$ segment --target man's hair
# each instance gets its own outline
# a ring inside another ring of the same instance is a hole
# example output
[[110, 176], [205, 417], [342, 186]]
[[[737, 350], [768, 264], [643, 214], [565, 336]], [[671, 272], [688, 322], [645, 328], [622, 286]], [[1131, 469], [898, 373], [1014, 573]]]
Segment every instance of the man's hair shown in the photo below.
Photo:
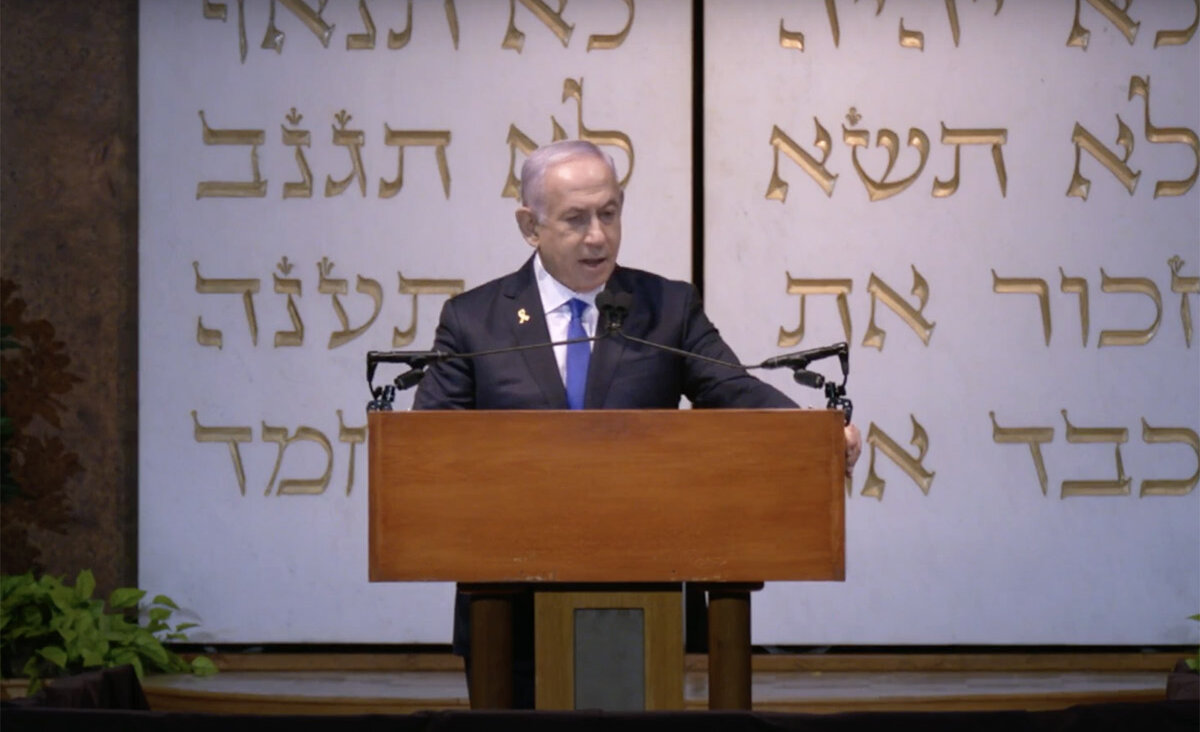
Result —
[[578, 157], [595, 157], [605, 162], [613, 172], [614, 180], [618, 179], [615, 164], [612, 157], [590, 142], [582, 140], [563, 140], [539, 147], [530, 153], [523, 165], [521, 173], [521, 202], [533, 211], [539, 221], [545, 213], [545, 202], [544, 179], [546, 171], [552, 166]]

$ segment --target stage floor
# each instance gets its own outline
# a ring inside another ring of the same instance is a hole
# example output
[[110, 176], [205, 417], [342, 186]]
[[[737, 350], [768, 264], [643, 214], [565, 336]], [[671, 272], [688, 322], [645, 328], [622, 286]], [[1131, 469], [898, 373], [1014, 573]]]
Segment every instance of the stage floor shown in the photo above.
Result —
[[[752, 697], [755, 710], [825, 714], [852, 711], [901, 711], [1052, 710], [1081, 704], [1158, 701], [1164, 699], [1169, 662], [1161, 670], [1138, 668], [1150, 664], [1138, 663], [1127, 669], [1079, 670], [813, 670], [800, 663], [772, 658], [754, 664]], [[468, 709], [467, 690], [463, 673], [450, 660], [407, 664], [407, 668], [347, 670], [343, 669], [305, 670], [300, 662], [289, 663], [287, 669], [237, 669], [238, 663], [221, 663], [231, 669], [207, 678], [188, 676], [147, 676], [142, 684], [154, 710], [222, 713], [325, 714], [404, 713], [422, 710]], [[707, 704], [707, 673], [691, 660], [685, 679], [685, 708], [704, 709]], [[891, 665], [902, 668], [913, 664], [899, 661]]]

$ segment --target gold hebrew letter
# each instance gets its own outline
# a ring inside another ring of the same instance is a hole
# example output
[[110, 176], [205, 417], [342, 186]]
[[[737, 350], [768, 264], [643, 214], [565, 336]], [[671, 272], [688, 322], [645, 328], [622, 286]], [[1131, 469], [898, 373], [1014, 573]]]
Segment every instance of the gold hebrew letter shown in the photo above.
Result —
[[1194, 430], [1185, 427], [1169, 428], [1151, 428], [1142, 417], [1143, 441], [1149, 444], [1182, 443], [1189, 445], [1195, 453], [1198, 463], [1197, 469], [1189, 478], [1173, 479], [1143, 480], [1140, 487], [1139, 497], [1150, 495], [1162, 495], [1183, 496], [1189, 494], [1200, 481], [1200, 438]]
[[810, 295], [835, 295], [838, 309], [847, 342], [851, 339], [851, 323], [847, 297], [852, 289], [852, 279], [807, 279], [793, 278], [789, 272], [787, 276], [787, 294], [800, 296], [800, 318], [798, 327], [791, 331], [785, 330], [781, 325], [777, 342], [780, 347], [791, 347], [801, 342], [804, 336], [806, 315], [806, 298]]
[[[404, 30], [398, 33], [389, 29], [388, 40], [388, 48], [394, 50], [400, 49], [406, 46], [411, 39], [412, 31], [412, 22], [413, 4], [412, 0], [408, 0], [407, 4], [406, 19], [406, 24]], [[457, 50], [457, 37], [455, 40], [455, 47]]]
[[[334, 27], [326, 23], [321, 16], [326, 4], [325, 0], [321, 1], [317, 10], [313, 10], [304, 0], [277, 0], [283, 7], [293, 13], [320, 41], [323, 47], [328, 47]], [[286, 34], [278, 29], [275, 25], [275, 0], [271, 0], [268, 27], [261, 45], [265, 49], [274, 49], [277, 53], [281, 53]]]
[[352, 330], [349, 326], [349, 320], [338, 296], [348, 294], [348, 282], [344, 279], [332, 279], [327, 277], [335, 265], [326, 256], [318, 263], [319, 279], [318, 292], [332, 296], [332, 302], [335, 313], [343, 329], [331, 333], [327, 348], [334, 349], [362, 335], [373, 323], [378, 316], [382, 307], [383, 293], [380, 282], [357, 275], [356, 292], [370, 296], [374, 304], [372, 316], [361, 326]]
[[199, 423], [196, 410], [192, 410], [191, 414], [194, 424], [194, 440], [199, 443], [214, 442], [224, 442], [228, 444], [240, 490], [241, 495], [245, 496], [245, 474], [238, 443], [252, 442], [252, 430], [250, 426], [204, 427]]
[[[269, 9], [269, 20], [260, 47], [267, 50], [275, 50], [277, 54], [281, 54], [284, 40], [285, 40], [285, 34], [279, 30], [275, 24], [275, 0], [270, 0]], [[239, 5], [243, 4], [239, 1]]]
[[210, 0], [203, 0], [203, 18], [209, 19], [225, 21], [227, 16], [227, 7], [225, 3], [215, 3]]
[[345, 493], [348, 497], [351, 493], [354, 482], [355, 472], [355, 451], [356, 445], [365, 443], [367, 435], [367, 424], [354, 428], [345, 427], [342, 410], [336, 410], [339, 422], [339, 441], [350, 445], [348, 474]]
[[941, 143], [955, 145], [954, 156], [954, 172], [951, 180], [944, 182], [935, 177], [931, 195], [938, 198], [951, 196], [957, 191], [959, 184], [961, 146], [965, 144], [991, 144], [991, 151], [995, 169], [999, 180], [1002, 197], [1006, 197], [1007, 176], [1001, 147], [1007, 142], [1007, 128], [948, 129], [943, 122], [941, 126]]
[[[959, 48], [959, 7], [954, 0], [946, 0], [946, 15], [950, 22], [950, 37], [954, 38], [954, 48]], [[997, 17], [1004, 4], [1004, 0], [996, 0], [996, 12], [992, 13]], [[905, 46], [901, 35], [901, 46]]]
[[578, 123], [578, 139], [590, 142], [600, 147], [611, 146], [621, 149], [627, 156], [629, 163], [625, 176], [620, 180], [619, 184], [623, 189], [630, 179], [634, 168], [634, 150], [629, 136], [622, 132], [615, 130], [593, 130], [586, 127], [583, 121], [582, 100], [582, 85], [583, 81], [582, 77], [578, 80], [570, 78], [564, 79], [562, 103], [573, 98], [577, 101]]
[[928, 495], [935, 473], [926, 469], [922, 463], [928, 450], [928, 437], [926, 431], [911, 414], [913, 430], [910, 443], [919, 449], [916, 458], [906, 452], [895, 441], [872, 422], [869, 429], [867, 442], [871, 449], [868, 474], [861, 495], [872, 497], [882, 500], [886, 482], [877, 476], [875, 469], [876, 452], [881, 451], [901, 468], [918, 486], [924, 495]]
[[1064, 408], [1062, 413], [1066, 426], [1067, 442], [1074, 444], [1097, 443], [1116, 443], [1115, 454], [1117, 473], [1117, 480], [1063, 480], [1061, 490], [1061, 498], [1086, 495], [1099, 496], [1129, 495], [1131, 478], [1125, 475], [1119, 445], [1128, 441], [1128, 430], [1122, 427], [1106, 428], [1078, 428], [1072, 425]]
[[785, 202], [789, 184], [779, 176], [779, 155], [781, 151], [804, 170], [821, 188], [830, 198], [838, 175], [829, 172], [825, 165], [831, 153], [831, 139], [829, 133], [820, 123], [818, 119], [814, 117], [816, 132], [814, 144], [823, 154], [819, 162], [777, 126], [773, 126], [770, 143], [774, 149], [774, 157], [772, 173], [765, 198]]
[[326, 490], [331, 476], [333, 464], [333, 452], [331, 443], [322, 432], [307, 426], [299, 426], [294, 435], [289, 437], [287, 428], [266, 425], [265, 420], [262, 424], [262, 438], [264, 442], [273, 442], [279, 445], [276, 462], [264, 495], [270, 496], [280, 469], [285, 451], [293, 443], [299, 441], [315, 442], [325, 450], [327, 460], [325, 472], [320, 478], [306, 479], [285, 479], [280, 482], [276, 495], [320, 495]]
[[[300, 297], [302, 293], [302, 281], [297, 278], [284, 279], [273, 273], [274, 281], [274, 291], [278, 294], [287, 294], [287, 310], [294, 328], [290, 331], [276, 331], [274, 337], [274, 347], [280, 347], [301, 346], [303, 342], [304, 326], [292, 296]], [[285, 255], [277, 267], [286, 277], [292, 270], [294, 266]]]
[[[1132, 46], [1140, 23], [1132, 21], [1127, 12], [1133, 0], [1125, 0], [1123, 9], [1119, 7], [1111, 0], [1087, 0], [1089, 4], [1107, 18], [1125, 37]], [[1080, 0], [1075, 0], [1075, 10], [1073, 24], [1066, 45], [1070, 47], [1079, 47], [1086, 52], [1091, 32], [1080, 23]]]
[[197, 184], [196, 198], [217, 197], [265, 197], [267, 188], [267, 181], [260, 176], [257, 148], [265, 142], [265, 129], [213, 129], [208, 126], [203, 110], [198, 110], [202, 125], [202, 139], [204, 145], [251, 145], [251, 163], [252, 179], [248, 181], [202, 181]]
[[[960, 34], [960, 30], [959, 19], [957, 9], [956, 0], [945, 0], [945, 4], [951, 31], [953, 43], [956, 48], [959, 46]], [[997, 8], [997, 13], [999, 12], [999, 8]]]
[[1045, 280], [1037, 278], [1000, 278], [993, 268], [993, 291], [998, 294], [1033, 294], [1038, 296], [1041, 312], [1045, 343], [1049, 346], [1051, 335], [1051, 317], [1049, 308], [1048, 285]]
[[910, 30], [905, 28], [903, 19], [901, 17], [899, 27], [899, 43], [901, 47], [908, 48], [913, 48], [923, 51], [924, 39], [924, 35], [922, 31], [916, 30]]
[[917, 149], [921, 160], [915, 172], [906, 178], [891, 182], [885, 182], [894, 167], [899, 150], [899, 137], [892, 131], [885, 128], [878, 131], [876, 137], [876, 147], [884, 147], [888, 153], [888, 164], [882, 176], [877, 180], [870, 178], [861, 167], [857, 157], [857, 148], [869, 146], [869, 130], [848, 130], [843, 126], [843, 141], [852, 147], [852, 162], [859, 177], [868, 190], [869, 200], [873, 202], [886, 199], [901, 192], [912, 184], [924, 169], [929, 153], [929, 141], [927, 135], [919, 128], [910, 128], [907, 144]]
[[[281, 125], [283, 145], [295, 147], [295, 159], [301, 174], [302, 180], [295, 182], [285, 182], [283, 186], [283, 198], [311, 198], [313, 189], [313, 178], [311, 170], [307, 163], [302, 147], [311, 147], [311, 134], [309, 130], [290, 129]], [[297, 125], [302, 121], [303, 117], [293, 106], [285, 119], [292, 125]]]
[[1192, 0], [1195, 7], [1193, 22], [1187, 28], [1174, 30], [1161, 30], [1156, 35], [1154, 47], [1174, 45], [1183, 45], [1189, 42], [1200, 24], [1200, 0]]
[[346, 130], [346, 125], [352, 118], [344, 109], [334, 116], [340, 127], [332, 128], [332, 140], [335, 145], [346, 147], [350, 156], [352, 164], [352, 171], [344, 180], [336, 181], [328, 174], [326, 178], [325, 189], [325, 197], [332, 197], [341, 194], [349, 185], [351, 181], [357, 179], [361, 193], [365, 198], [366, 192], [366, 183], [361, 154], [361, 149], [365, 142], [365, 136], [362, 130]]
[[392, 198], [402, 189], [405, 146], [434, 146], [436, 159], [445, 197], [449, 198], [451, 180], [446, 155], [446, 147], [451, 143], [451, 130], [392, 130], [385, 122], [385, 145], [399, 148], [398, 153], [398, 165], [397, 176], [393, 182], [381, 178], [379, 184], [379, 198]]
[[[564, 48], [568, 46], [570, 37], [574, 29], [573, 25], [567, 24], [561, 14], [565, 10], [566, 0], [559, 0], [557, 11], [551, 10], [549, 6], [541, 0], [520, 0], [520, 2], [548, 27], [561, 42]], [[516, 50], [519, 54], [522, 50], [526, 35], [515, 27], [515, 8], [516, 0], [510, 0], [510, 14], [507, 31], [502, 42], [502, 48]]]
[[507, 179], [500, 195], [504, 198], [520, 199], [520, 182], [515, 173], [516, 152], [519, 148], [523, 154], [527, 155], [531, 153], [538, 147], [535, 142], [514, 125], [510, 124], [506, 143], [510, 149], [510, 166]]
[[1130, 80], [1129, 95], [1130, 101], [1136, 95], [1143, 97], [1145, 105], [1145, 115], [1144, 122], [1146, 138], [1150, 143], [1167, 144], [1184, 144], [1190, 147], [1195, 163], [1191, 175], [1186, 178], [1178, 180], [1160, 180], [1156, 182], [1154, 197], [1165, 196], [1179, 196], [1188, 192], [1195, 183], [1200, 172], [1200, 140], [1195, 131], [1184, 127], [1154, 127], [1150, 120], [1150, 102], [1149, 98], [1150, 86], [1149, 76], [1145, 78], [1134, 76]]
[[[237, 4], [238, 10], [239, 50], [240, 61], [244, 64], [247, 53], [247, 44], [244, 13], [244, 0], [238, 0]], [[227, 21], [227, 7], [225, 3], [216, 3], [203, 0], [203, 15], [205, 19]]]
[[594, 34], [589, 36], [587, 51], [595, 49], [602, 50], [611, 50], [620, 46], [626, 39], [632, 27], [634, 20], [634, 0], [623, 0], [628, 8], [629, 13], [626, 24], [622, 30], [615, 34]]
[[1046, 496], [1048, 480], [1040, 445], [1052, 442], [1055, 430], [1051, 427], [1026, 427], [1004, 428], [997, 424], [994, 411], [989, 413], [993, 426], [993, 441], [998, 444], [1005, 444], [1024, 443], [1028, 444], [1038, 477], [1041, 491]]
[[410, 325], [404, 330], [394, 326], [393, 335], [393, 347], [398, 348], [406, 345], [414, 341], [417, 326], [418, 304], [418, 296], [423, 295], [447, 295], [451, 296], [461, 293], [465, 288], [465, 281], [461, 279], [406, 279], [401, 272], [397, 272], [399, 279], [399, 294], [411, 294], [412, 312]]
[[1142, 294], [1152, 299], [1155, 304], [1156, 316], [1153, 323], [1145, 330], [1102, 330], [1099, 339], [1099, 347], [1114, 345], [1124, 346], [1145, 345], [1153, 338], [1160, 324], [1162, 315], [1162, 304], [1160, 292], [1156, 284], [1148, 278], [1129, 277], [1125, 278], [1109, 277], [1101, 267], [1102, 282], [1101, 291], [1107, 293], [1123, 293]]
[[1180, 314], [1187, 347], [1190, 348], [1193, 329], [1188, 294], [1200, 294], [1200, 277], [1188, 277], [1180, 276], [1179, 273], [1185, 262], [1177, 255], [1168, 260], [1168, 264], [1172, 272], [1171, 291], [1181, 295]]
[[[260, 279], [206, 279], [200, 275], [198, 261], [193, 261], [196, 292], [202, 294], [241, 294], [253, 345], [257, 346], [257, 323], [252, 296], [260, 291]], [[204, 328], [202, 319], [198, 317], [197, 342], [205, 346], [222, 347], [223, 338], [221, 330]]]
[[[520, 199], [520, 182], [515, 173], [516, 153], [519, 148], [523, 154], [527, 155], [539, 146], [522, 131], [511, 123], [506, 142], [510, 150], [510, 166], [507, 179], [501, 195], [508, 198]], [[567, 139], [566, 132], [552, 115], [550, 119], [552, 124], [552, 143]]]
[[1074, 293], [1078, 295], [1079, 301], [1082, 336], [1082, 344], [1086, 349], [1089, 332], [1089, 306], [1088, 287], [1086, 279], [1081, 277], [1067, 277], [1064, 271], [1060, 266], [1061, 284], [1061, 292], [1066, 293]]
[[886, 332], [875, 324], [876, 302], [880, 300], [897, 314], [921, 339], [924, 345], [928, 345], [935, 324], [926, 320], [922, 314], [929, 295], [929, 287], [922, 275], [912, 265], [913, 275], [912, 294], [918, 298], [919, 305], [916, 309], [899, 296], [900, 295], [872, 272], [867, 290], [872, 295], [870, 320], [862, 344], [882, 351]]
[[[394, 50], [405, 47], [410, 41], [412, 33], [413, 0], [407, 0], [406, 24], [403, 31], [397, 32], [389, 29], [388, 40], [388, 48]], [[457, 14], [454, 0], [444, 0], [444, 9], [452, 39], [453, 46], [457, 51], [459, 44], [459, 30]]]
[[1124, 158], [1119, 158], [1081, 125], [1076, 123], [1071, 137], [1075, 147], [1075, 166], [1071, 182], [1066, 195], [1070, 197], [1079, 197], [1086, 201], [1090, 188], [1090, 180], [1080, 174], [1081, 149], [1085, 150], [1114, 175], [1127, 189], [1132, 196], [1142, 171], [1135, 172], [1126, 165], [1134, 147], [1134, 139], [1131, 131], [1117, 114], [1118, 129], [1117, 144], [1124, 148]]
[[[359, 13], [364, 25], [365, 33], [347, 34], [346, 43], [346, 50], [369, 50], [375, 48], [376, 34], [376, 28], [365, 0], [359, 0]], [[412, 4], [409, 0], [408, 9], [410, 24]]]
[[[804, 36], [802, 32], [785, 30], [784, 21], [781, 17], [779, 28], [779, 36], [780, 46], [784, 48], [793, 48], [799, 51], [804, 52]], [[840, 39], [840, 30], [836, 8], [835, 0], [825, 0], [825, 10], [830, 23], [834, 46], [838, 47]]]

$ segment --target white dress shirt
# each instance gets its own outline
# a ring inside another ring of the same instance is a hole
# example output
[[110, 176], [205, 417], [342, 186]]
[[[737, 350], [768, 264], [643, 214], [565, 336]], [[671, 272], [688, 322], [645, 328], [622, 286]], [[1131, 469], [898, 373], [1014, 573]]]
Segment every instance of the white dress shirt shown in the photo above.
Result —
[[[584, 293], [575, 292], [556, 280], [545, 268], [538, 253], [534, 258], [534, 272], [542, 303], [551, 342], [566, 341], [571, 316], [569, 302], [574, 297], [589, 304], [581, 316], [583, 328], [589, 337], [593, 337], [596, 332], [598, 320], [598, 311], [595, 305], [596, 296], [603, 290], [603, 286]], [[559, 372], [565, 383], [567, 346], [558, 345], [553, 348]]]

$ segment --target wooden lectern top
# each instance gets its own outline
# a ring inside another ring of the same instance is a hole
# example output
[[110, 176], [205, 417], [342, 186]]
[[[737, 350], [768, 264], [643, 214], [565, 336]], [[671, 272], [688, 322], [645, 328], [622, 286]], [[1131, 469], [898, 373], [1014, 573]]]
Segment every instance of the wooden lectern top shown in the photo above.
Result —
[[844, 437], [842, 412], [816, 410], [583, 410], [579, 411], [442, 411], [369, 413], [369, 556], [371, 581], [548, 582], [742, 582], [844, 579]]

